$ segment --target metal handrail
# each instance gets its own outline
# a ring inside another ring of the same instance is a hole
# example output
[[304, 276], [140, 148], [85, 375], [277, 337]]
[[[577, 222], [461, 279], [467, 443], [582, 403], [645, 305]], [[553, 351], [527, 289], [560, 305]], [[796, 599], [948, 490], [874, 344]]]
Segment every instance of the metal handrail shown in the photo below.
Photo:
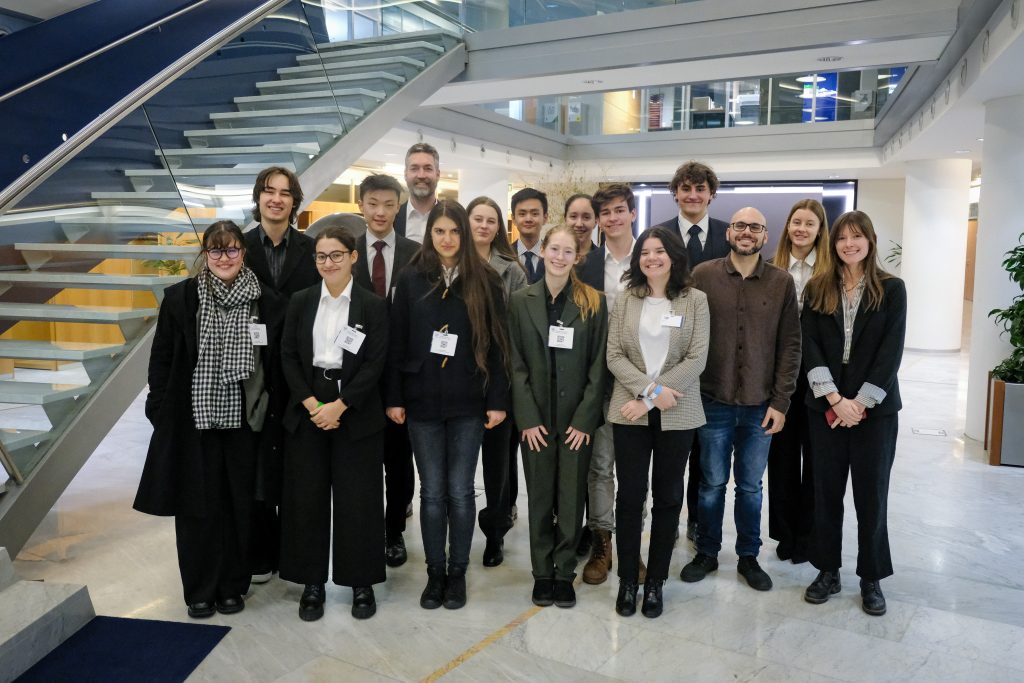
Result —
[[190, 69], [214, 52], [228, 39], [243, 32], [263, 18], [267, 13], [287, 4], [291, 0], [268, 0], [205, 41], [160, 71], [83, 128], [70, 137], [0, 192], [0, 214], [4, 213], [7, 207], [17, 202], [38, 186], [78, 152], [113, 126], [142, 102], [154, 95], [169, 83], [173, 75]]
[[212, 0], [199, 0], [196, 3], [153, 22], [104, 46], [97, 49], [12, 90], [0, 96], [0, 103], [75, 67], [131, 40], [145, 33], [185, 14], [211, 1]]

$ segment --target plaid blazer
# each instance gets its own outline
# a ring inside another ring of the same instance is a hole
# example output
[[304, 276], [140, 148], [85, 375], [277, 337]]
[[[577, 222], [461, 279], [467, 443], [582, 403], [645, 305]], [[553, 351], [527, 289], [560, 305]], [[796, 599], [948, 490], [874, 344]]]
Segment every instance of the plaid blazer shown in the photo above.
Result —
[[[669, 348], [663, 371], [657, 378], [658, 383], [683, 393], [674, 407], [661, 414], [661, 430], [683, 430], [696, 428], [706, 423], [701, 400], [699, 378], [705, 367], [710, 333], [710, 320], [706, 294], [692, 287], [671, 301], [671, 314], [684, 316], [681, 327], [671, 329]], [[611, 314], [607, 344], [607, 359], [609, 369], [614, 376], [614, 385], [607, 420], [614, 424], [647, 425], [646, 414], [632, 423], [622, 416], [621, 409], [628, 401], [637, 398], [652, 381], [648, 376], [639, 339], [639, 328], [643, 299], [628, 290], [618, 297]]]

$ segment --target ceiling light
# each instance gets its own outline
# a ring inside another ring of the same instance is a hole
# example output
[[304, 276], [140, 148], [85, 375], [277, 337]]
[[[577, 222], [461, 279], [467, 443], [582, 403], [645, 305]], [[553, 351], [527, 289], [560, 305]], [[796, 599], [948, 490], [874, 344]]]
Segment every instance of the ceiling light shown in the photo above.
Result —
[[805, 75], [807, 76], [802, 76], [795, 79], [797, 82], [806, 83], [819, 83], [825, 81], [824, 77], [817, 75]]
[[975, 139], [978, 141], [983, 143], [984, 139], [983, 137], [979, 137]]
[[752, 121], [740, 120], [734, 122], [734, 125], [752, 125], [755, 123]]
[[828, 55], [830, 56], [825, 56], [817, 58], [817, 61], [827, 63], [833, 63], [838, 62], [843, 60], [843, 56], [833, 55]]
[[581, 83], [588, 85], [592, 85], [603, 84], [604, 82], [603, 80], [599, 79], [584, 79]]
[[959, 149], [955, 150], [956, 155], [957, 154], [966, 154], [970, 153], [970, 150], [966, 149]]

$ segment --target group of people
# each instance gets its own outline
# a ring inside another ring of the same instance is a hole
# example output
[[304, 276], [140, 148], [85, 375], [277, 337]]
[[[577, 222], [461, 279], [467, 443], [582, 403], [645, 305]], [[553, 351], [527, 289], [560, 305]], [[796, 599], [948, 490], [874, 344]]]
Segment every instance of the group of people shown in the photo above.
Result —
[[[419, 473], [419, 519], [428, 578], [419, 602], [425, 609], [463, 607], [475, 523], [485, 535], [484, 567], [503, 563], [503, 537], [515, 523], [519, 457], [527, 489], [533, 604], [572, 607], [579, 557], [591, 554], [581, 572], [584, 583], [603, 584], [613, 566], [612, 533], [620, 583], [614, 609], [625, 617], [640, 612], [659, 617], [684, 501], [695, 557], [681, 569], [683, 582], [700, 581], [719, 566], [727, 482], [734, 476], [737, 571], [756, 590], [770, 590], [773, 581], [760, 566], [762, 477], [768, 467], [770, 528], [779, 559], [811, 563], [820, 571], [803, 596], [817, 605], [840, 591], [843, 501], [851, 477], [858, 522], [858, 563], [863, 609], [874, 616], [886, 612], [880, 581], [892, 573], [886, 526], [887, 483], [895, 452], [906, 300], [903, 282], [880, 269], [872, 221], [858, 210], [845, 213], [829, 227], [822, 204], [810, 198], [793, 205], [771, 263], [760, 254], [768, 238], [767, 220], [755, 207], [740, 209], [727, 224], [707, 216], [719, 182], [712, 168], [694, 161], [678, 167], [670, 186], [680, 214], [633, 237], [636, 203], [629, 185], [613, 183], [566, 200], [562, 220], [549, 229], [548, 197], [532, 187], [515, 193], [510, 208], [519, 239], [511, 243], [500, 204], [485, 196], [462, 204], [435, 196], [440, 171], [437, 149], [420, 142], [406, 153], [407, 203], [397, 180], [372, 174], [360, 184], [359, 206], [367, 227], [361, 236], [333, 224], [309, 237], [292, 227], [303, 195], [296, 176], [284, 167], [265, 168], [253, 189], [255, 228], [245, 234], [231, 221], [214, 222], [204, 233], [199, 274], [167, 289], [153, 342], [145, 413], [155, 428], [134, 507], [146, 513], [173, 516], [187, 614], [197, 618], [240, 611], [251, 584], [279, 577], [303, 586], [298, 616], [310, 622], [323, 616], [327, 581], [352, 588], [352, 615], [365, 620], [377, 612], [373, 587], [408, 559], [403, 535]], [[474, 488], [478, 460], [482, 461], [485, 503], [477, 518]], [[650, 542], [645, 564], [640, 550], [650, 490]]]

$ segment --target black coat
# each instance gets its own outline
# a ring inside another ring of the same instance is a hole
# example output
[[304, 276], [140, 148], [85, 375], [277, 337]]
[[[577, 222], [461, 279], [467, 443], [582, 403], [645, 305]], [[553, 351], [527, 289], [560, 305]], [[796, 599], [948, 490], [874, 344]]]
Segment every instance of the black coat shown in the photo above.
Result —
[[[167, 288], [161, 305], [150, 357], [148, 377], [149, 389], [144, 410], [154, 429], [140, 483], [133, 507], [142, 512], [155, 515], [170, 516], [181, 514], [201, 516], [205, 513], [204, 504], [202, 453], [198, 431], [195, 427], [192, 404], [192, 375], [198, 359], [197, 318], [199, 303], [197, 281], [191, 278]], [[266, 420], [272, 423], [273, 397], [281, 389], [273, 386], [270, 369], [278, 355], [284, 302], [275, 292], [264, 289], [257, 304], [261, 323], [267, 324], [268, 346], [262, 348], [260, 356], [266, 379], [266, 388], [271, 399]], [[267, 443], [264, 432], [258, 439], [260, 449]]]
[[[730, 252], [726, 232], [728, 226], [727, 222], [709, 217], [708, 235], [703, 248], [702, 257], [699, 264], [710, 260], [727, 256]], [[678, 235], [682, 240], [685, 246], [686, 240], [679, 228], [678, 215], [665, 222], [651, 227], [663, 227]], [[693, 269], [698, 263], [691, 263], [689, 268]]]
[[[379, 382], [386, 358], [388, 346], [388, 325], [387, 308], [383, 299], [357, 286], [353, 286], [347, 323], [367, 335], [357, 353], [343, 351], [342, 374], [340, 381], [340, 394], [348, 408], [340, 419], [341, 429], [346, 430], [353, 439], [359, 439], [383, 429], [385, 425], [385, 416], [380, 394]], [[289, 390], [289, 396], [283, 422], [289, 433], [295, 433], [301, 420], [309, 420], [308, 412], [302, 405], [303, 400], [313, 395], [313, 328], [321, 294], [321, 285], [317, 284], [295, 294], [289, 304], [281, 346], [282, 363]]]
[[321, 279], [315, 265], [314, 256], [314, 241], [309, 237], [290, 227], [288, 231], [288, 243], [286, 249], [285, 261], [282, 268], [280, 282], [275, 284], [272, 277], [263, 246], [260, 241], [259, 230], [253, 229], [244, 234], [246, 252], [245, 257], [246, 265], [251, 268], [263, 286], [287, 297], [314, 284], [319, 283]]
[[[854, 399], [865, 381], [887, 392], [884, 400], [868, 412], [868, 416], [894, 414], [902, 408], [897, 375], [901, 363], [906, 327], [906, 311], [907, 301], [904, 281], [893, 276], [883, 281], [884, 296], [879, 310], [868, 310], [866, 294], [862, 299], [854, 324], [849, 362], [844, 366], [842, 362], [844, 339], [842, 305], [831, 315], [812, 311], [806, 298], [801, 318], [803, 341], [803, 369], [805, 373], [815, 367], [828, 366], [841, 396]], [[809, 387], [804, 401], [811, 410], [823, 413], [830, 407], [824, 397], [816, 399]]]
[[[495, 337], [503, 332], [495, 327], [507, 325], [503, 291], [497, 274], [492, 272], [492, 292], [498, 319], [487, 322], [493, 332], [487, 360], [489, 382], [476, 366], [469, 315], [461, 295], [461, 279], [456, 279], [447, 296], [443, 296], [444, 286], [435, 286], [419, 269], [407, 268], [400, 277], [391, 311], [391, 329], [387, 373], [387, 407], [405, 407], [409, 420], [433, 420], [463, 416], [484, 416], [487, 410], [509, 411], [509, 383], [507, 369]], [[448, 332], [458, 335], [454, 356], [446, 358], [430, 352], [433, 332], [440, 329], [446, 324]]]

